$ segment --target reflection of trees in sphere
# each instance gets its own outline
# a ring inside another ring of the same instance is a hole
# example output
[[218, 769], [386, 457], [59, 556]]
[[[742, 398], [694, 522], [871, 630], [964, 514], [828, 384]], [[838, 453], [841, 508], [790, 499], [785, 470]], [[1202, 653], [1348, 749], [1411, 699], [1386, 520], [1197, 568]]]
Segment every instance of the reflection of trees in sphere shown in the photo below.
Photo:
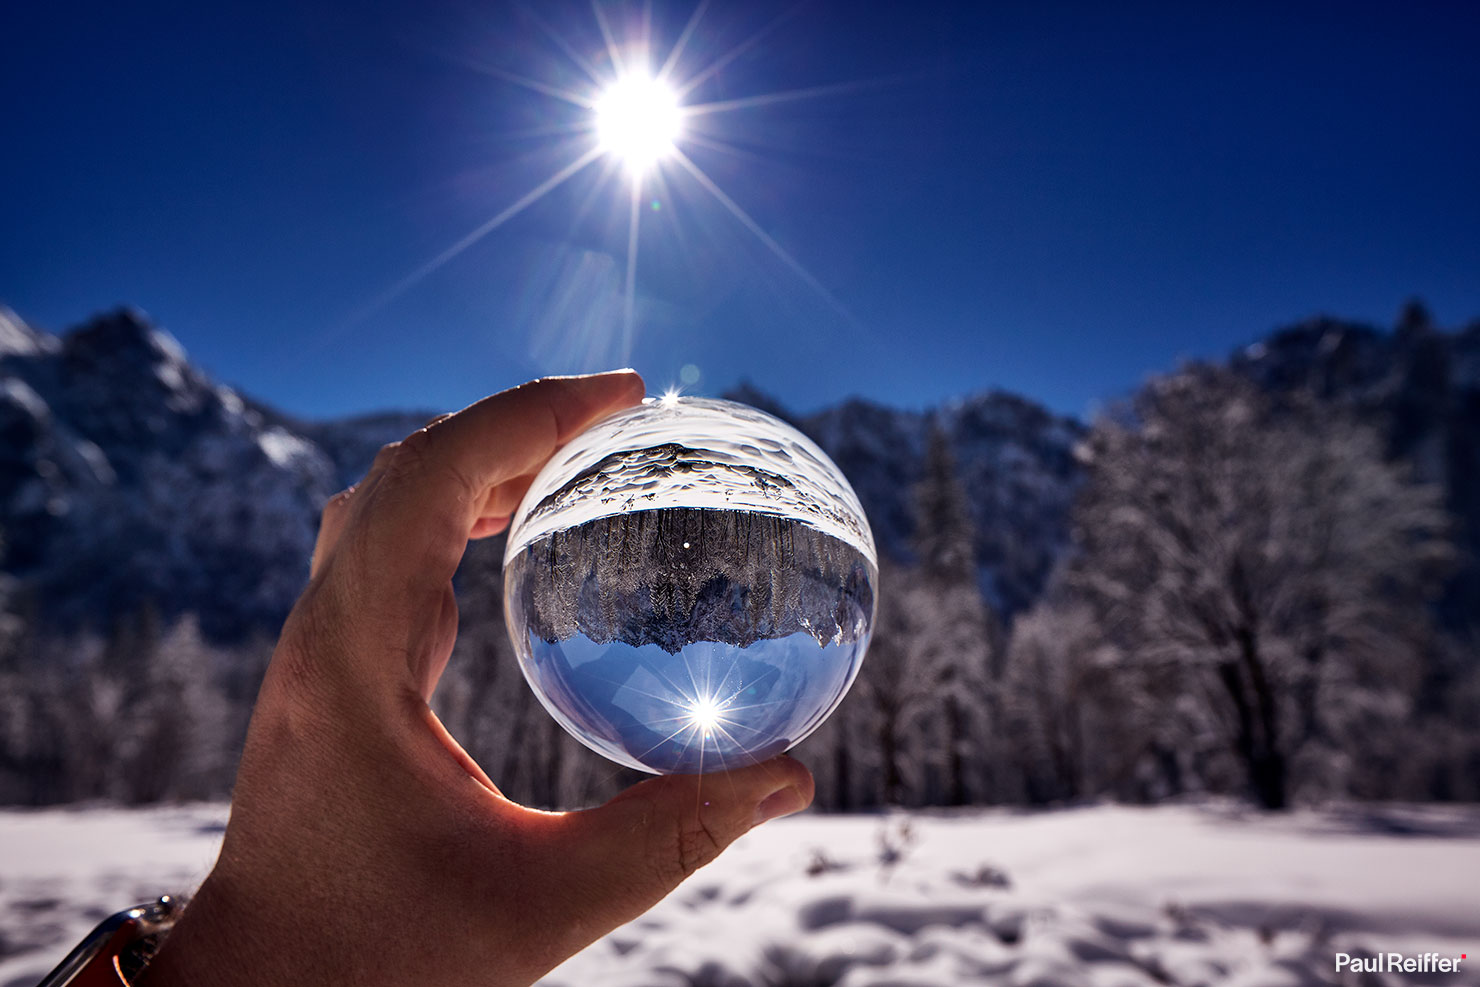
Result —
[[872, 536], [857, 498], [841, 474], [816, 445], [789, 426], [744, 404], [708, 399], [669, 397], [612, 415], [560, 449], [536, 478], [511, 525], [505, 559], [505, 604], [508, 626], [526, 678], [546, 709], [581, 743], [620, 763], [657, 773], [727, 770], [764, 759], [797, 744], [833, 711], [856, 675], [872, 626], [877, 565]]

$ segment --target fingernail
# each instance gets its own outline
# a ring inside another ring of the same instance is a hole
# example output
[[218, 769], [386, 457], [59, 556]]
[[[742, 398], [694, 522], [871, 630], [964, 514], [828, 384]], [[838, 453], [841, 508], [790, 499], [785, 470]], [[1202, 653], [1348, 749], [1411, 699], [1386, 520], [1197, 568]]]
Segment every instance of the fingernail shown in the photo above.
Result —
[[800, 790], [793, 786], [788, 786], [769, 795], [759, 803], [756, 809], [753, 825], [759, 825], [772, 819], [798, 812], [806, 807], [806, 801]]

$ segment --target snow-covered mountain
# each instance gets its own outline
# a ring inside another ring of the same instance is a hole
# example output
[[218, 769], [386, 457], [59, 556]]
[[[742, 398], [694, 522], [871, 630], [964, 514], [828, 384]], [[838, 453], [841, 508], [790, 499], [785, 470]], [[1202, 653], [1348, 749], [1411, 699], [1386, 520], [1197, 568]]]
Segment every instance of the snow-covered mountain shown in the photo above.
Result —
[[[361, 475], [379, 446], [421, 426], [431, 413], [389, 413], [331, 422], [301, 422], [209, 378], [187, 358], [179, 343], [137, 311], [123, 310], [100, 316], [60, 337], [34, 330], [9, 311], [0, 310], [0, 530], [4, 539], [3, 568], [20, 578], [49, 626], [106, 628], [111, 619], [148, 604], [165, 617], [194, 610], [208, 634], [226, 638], [277, 627], [303, 583], [322, 501]], [[911, 499], [932, 425], [946, 429], [977, 513], [977, 553], [989, 595], [1009, 610], [1019, 610], [1039, 593], [1062, 541], [1076, 473], [1070, 450], [1083, 427], [1015, 396], [991, 392], [925, 414], [854, 400], [800, 420], [753, 388], [734, 395], [794, 420], [834, 457], [856, 486], [884, 551], [906, 558], [912, 524]]]
[[[92, 627], [103, 632], [113, 618], [149, 605], [166, 617], [196, 611], [207, 634], [224, 638], [276, 628], [303, 584], [322, 502], [361, 475], [380, 446], [421, 426], [432, 412], [394, 412], [329, 422], [299, 421], [211, 379], [190, 362], [178, 343], [137, 311], [123, 310], [98, 317], [60, 337], [35, 330], [0, 307], [0, 568], [18, 577], [45, 622], [54, 628]], [[913, 523], [912, 499], [933, 428], [945, 431], [974, 513], [976, 554], [987, 598], [1009, 618], [1038, 598], [1067, 539], [1068, 514], [1080, 474], [1072, 452], [1085, 427], [1016, 395], [989, 391], [927, 411], [899, 410], [856, 398], [811, 415], [796, 415], [751, 385], [727, 394], [798, 424], [830, 454], [855, 486], [884, 553], [908, 561]], [[1421, 478], [1443, 484], [1460, 524], [1455, 537], [1471, 561], [1480, 556], [1480, 324], [1444, 333], [1415, 305], [1393, 333], [1329, 319], [1311, 320], [1271, 336], [1233, 356], [1232, 365], [1275, 392], [1307, 388], [1367, 419], [1388, 437], [1393, 454], [1412, 459]], [[1451, 616], [1480, 611], [1480, 565], [1465, 563], [1446, 604]]]
[[1085, 427], [1018, 396], [998, 391], [977, 394], [926, 412], [901, 411], [856, 398], [800, 419], [790, 414], [750, 386], [727, 395], [782, 414], [825, 449], [853, 484], [869, 517], [881, 551], [907, 561], [914, 524], [913, 491], [921, 476], [931, 431], [938, 427], [947, 435], [972, 510], [978, 562], [987, 599], [1009, 618], [1032, 603], [1043, 589], [1067, 537], [1067, 516], [1080, 475], [1072, 452]]
[[212, 380], [190, 362], [178, 342], [137, 312], [124, 310], [99, 317], [59, 338], [35, 330], [0, 310], [0, 517], [5, 569], [18, 576], [46, 624], [59, 629], [88, 626], [102, 631], [113, 617], [149, 605], [165, 616], [194, 610], [209, 633], [229, 638], [279, 623], [304, 582], [321, 505], [377, 446], [426, 420], [392, 416], [339, 423], [332, 428], [300, 425]]

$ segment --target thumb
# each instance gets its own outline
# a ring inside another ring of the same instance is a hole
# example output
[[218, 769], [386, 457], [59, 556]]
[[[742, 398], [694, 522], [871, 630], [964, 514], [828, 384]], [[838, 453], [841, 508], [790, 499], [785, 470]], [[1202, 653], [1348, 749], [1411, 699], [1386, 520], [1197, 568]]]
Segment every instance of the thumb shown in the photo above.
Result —
[[564, 904], [592, 940], [641, 914], [677, 887], [686, 877], [718, 856], [733, 841], [762, 822], [802, 810], [811, 803], [815, 785], [808, 769], [790, 757], [783, 756], [743, 769], [722, 774], [664, 776], [639, 783], [599, 808], [564, 814], [551, 832], [550, 859], [561, 874], [571, 899]]

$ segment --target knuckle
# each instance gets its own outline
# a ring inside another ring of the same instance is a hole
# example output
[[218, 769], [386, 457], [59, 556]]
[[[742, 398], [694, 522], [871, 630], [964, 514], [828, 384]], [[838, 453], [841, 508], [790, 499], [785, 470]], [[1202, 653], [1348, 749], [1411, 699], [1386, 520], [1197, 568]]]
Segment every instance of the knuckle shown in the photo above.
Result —
[[450, 484], [456, 487], [460, 497], [469, 502], [477, 495], [476, 483], [447, 455], [437, 456], [433, 451], [440, 441], [429, 426], [418, 431], [400, 442], [388, 461], [385, 473], [387, 479], [399, 483], [413, 477], [419, 482], [429, 482], [439, 485]]
[[723, 847], [713, 834], [705, 825], [697, 812], [689, 812], [680, 816], [675, 820], [666, 852], [659, 855], [664, 882], [676, 885], [716, 858]]
[[321, 513], [321, 520], [327, 520], [345, 510], [355, 491], [356, 487], [350, 487], [335, 494], [326, 501]]
[[399, 442], [386, 447], [381, 452], [385, 455], [384, 466], [388, 476], [403, 476], [418, 471], [430, 456], [433, 440], [430, 429], [424, 428], [413, 433]]
[[378, 450], [372, 464], [372, 468], [375, 466], [384, 465], [395, 453], [402, 443], [400, 439], [385, 444]]
[[386, 444], [380, 447], [366, 473], [365, 482], [384, 472], [403, 443], [401, 439]]

